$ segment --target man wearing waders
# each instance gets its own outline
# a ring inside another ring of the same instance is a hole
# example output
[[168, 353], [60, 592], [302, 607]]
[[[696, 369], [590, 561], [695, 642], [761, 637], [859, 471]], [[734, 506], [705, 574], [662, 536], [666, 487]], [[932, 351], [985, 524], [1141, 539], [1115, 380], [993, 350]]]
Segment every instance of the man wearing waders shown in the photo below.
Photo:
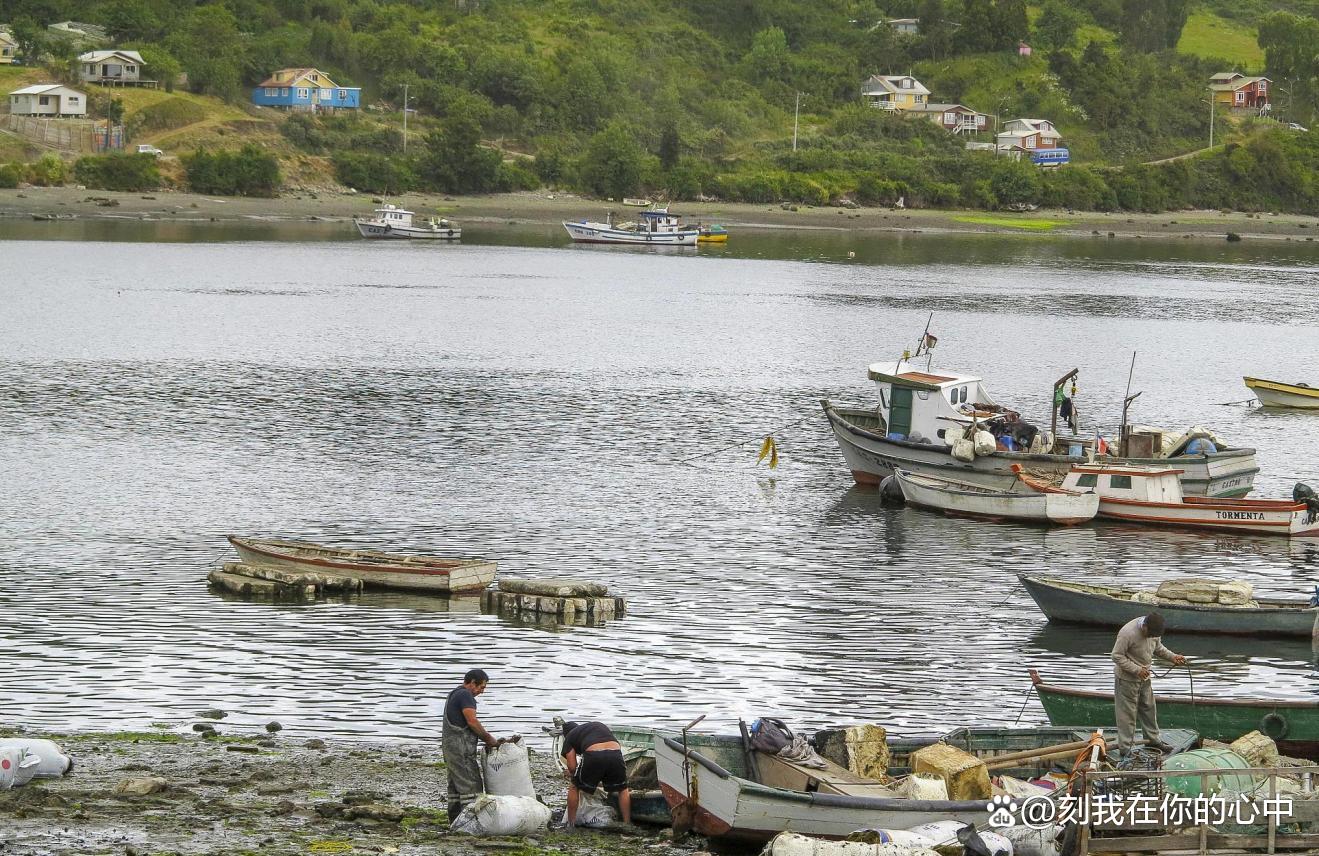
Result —
[[442, 747], [448, 782], [448, 815], [451, 823], [458, 815], [464, 806], [484, 790], [477, 753], [479, 740], [485, 743], [488, 749], [501, 745], [505, 740], [497, 740], [485, 730], [476, 715], [477, 706], [476, 697], [485, 691], [488, 681], [487, 673], [479, 669], [471, 669], [464, 677], [463, 685], [452, 690], [446, 700], [443, 722]]
[[1186, 658], [1171, 651], [1162, 644], [1161, 637], [1165, 629], [1165, 621], [1159, 613], [1153, 612], [1145, 616], [1133, 619], [1123, 626], [1117, 636], [1111, 655], [1115, 665], [1115, 709], [1120, 757], [1127, 757], [1134, 747], [1136, 726], [1138, 722], [1150, 746], [1164, 753], [1171, 751], [1172, 747], [1161, 740], [1156, 707], [1151, 681], [1153, 656], [1184, 666]]

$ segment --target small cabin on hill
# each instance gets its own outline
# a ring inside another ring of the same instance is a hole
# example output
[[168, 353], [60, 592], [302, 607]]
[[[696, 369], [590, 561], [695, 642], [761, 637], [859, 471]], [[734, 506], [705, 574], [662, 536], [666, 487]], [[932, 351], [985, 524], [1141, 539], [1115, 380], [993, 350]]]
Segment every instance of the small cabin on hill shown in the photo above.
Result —
[[299, 111], [330, 111], [338, 109], [357, 109], [360, 105], [361, 88], [339, 86], [325, 73], [313, 68], [291, 68], [278, 70], [253, 90], [252, 103], [261, 106], [267, 106]]
[[977, 133], [988, 129], [990, 117], [962, 104], [950, 103], [927, 103], [907, 111], [911, 115], [924, 117], [954, 134], [969, 133]]
[[870, 106], [891, 111], [902, 111], [914, 109], [927, 103], [931, 91], [910, 75], [872, 75], [862, 86], [862, 96]]
[[1258, 109], [1267, 107], [1270, 103], [1270, 79], [1260, 76], [1246, 76], [1236, 72], [1225, 72], [1211, 76], [1209, 87], [1215, 104], [1235, 109]]
[[1001, 154], [1018, 158], [1025, 156], [1039, 166], [1057, 166], [1069, 161], [1069, 151], [1061, 145], [1061, 136], [1049, 120], [1024, 118], [1007, 121], [996, 137], [996, 149]]
[[919, 34], [919, 28], [920, 20], [917, 18], [896, 18], [892, 19], [888, 19], [885, 23], [898, 34], [905, 35], [915, 36]]
[[9, 95], [9, 106], [11, 115], [51, 118], [84, 118], [87, 113], [87, 98], [85, 93], [59, 84], [39, 84], [12, 91]]
[[141, 76], [144, 63], [140, 53], [135, 51], [117, 50], [83, 52], [78, 58], [78, 70], [80, 79], [86, 82], [135, 85], [150, 81], [143, 81]]

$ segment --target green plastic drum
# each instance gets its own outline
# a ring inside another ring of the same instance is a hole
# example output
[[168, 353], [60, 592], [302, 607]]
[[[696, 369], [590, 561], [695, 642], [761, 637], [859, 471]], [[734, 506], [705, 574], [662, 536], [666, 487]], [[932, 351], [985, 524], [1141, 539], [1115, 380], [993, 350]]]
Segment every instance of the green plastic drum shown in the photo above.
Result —
[[1163, 765], [1166, 771], [1219, 770], [1223, 772], [1203, 777], [1197, 775], [1187, 776], [1174, 776], [1166, 779], [1165, 789], [1170, 793], [1186, 797], [1218, 794], [1223, 791], [1232, 794], [1248, 793], [1258, 785], [1252, 774], [1225, 772], [1227, 771], [1249, 769], [1249, 764], [1232, 750], [1220, 748], [1202, 748], [1170, 756]]

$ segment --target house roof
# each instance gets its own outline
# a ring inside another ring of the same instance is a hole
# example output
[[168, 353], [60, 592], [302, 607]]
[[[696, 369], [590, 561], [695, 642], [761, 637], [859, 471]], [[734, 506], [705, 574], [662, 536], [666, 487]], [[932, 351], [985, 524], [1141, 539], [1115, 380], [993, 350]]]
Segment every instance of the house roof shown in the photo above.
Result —
[[121, 57], [135, 62], [139, 64], [144, 64], [144, 61], [140, 53], [136, 51], [116, 50], [101, 50], [99, 51], [90, 51], [79, 55], [78, 60], [85, 63], [98, 63], [114, 57]]
[[893, 19], [889, 19], [885, 22], [890, 25], [918, 25], [920, 20], [919, 18], [895, 18]]
[[931, 103], [927, 102], [913, 108], [912, 112], [942, 112], [953, 111], [969, 113], [977, 115], [987, 115], [965, 105], [957, 103]]
[[281, 69], [272, 73], [270, 77], [257, 86], [262, 87], [286, 87], [299, 85], [304, 79], [313, 74], [318, 75], [320, 80], [314, 81], [317, 87], [350, 89], [355, 87], [342, 87], [335, 83], [328, 75], [316, 68], [306, 67]]
[[1272, 83], [1271, 79], [1261, 76], [1245, 77], [1238, 75], [1227, 82], [1211, 84], [1209, 88], [1214, 91], [1234, 91], [1262, 81]]
[[[909, 75], [873, 75], [865, 81], [864, 88], [867, 93], [871, 93], [880, 91], [891, 93], [908, 93], [928, 95], [930, 91], [917, 80]], [[900, 82], [905, 79], [911, 79], [913, 86], [904, 88], [900, 86]]]
[[9, 32], [0, 29], [0, 41], [7, 43], [11, 45], [16, 45], [17, 43]]
[[1226, 82], [1238, 77], [1242, 77], [1243, 75], [1237, 72], [1221, 72], [1211, 76], [1210, 80], [1214, 82]]
[[[1042, 119], [1019, 118], [1005, 122], [1005, 131], [999, 136], [1014, 134], [1023, 137], [1038, 133], [1044, 137], [1055, 138], [1061, 138], [1059, 134], [1051, 121]], [[1008, 128], [1014, 124], [1024, 126], [1016, 129]]]
[[64, 90], [71, 93], [82, 95], [80, 91], [58, 84], [38, 84], [11, 91], [9, 95], [33, 95], [46, 94], [56, 90]]
[[49, 25], [48, 29], [53, 29], [58, 31], [75, 32], [94, 37], [101, 38], [107, 38], [109, 34], [105, 28], [98, 25], [69, 20]]

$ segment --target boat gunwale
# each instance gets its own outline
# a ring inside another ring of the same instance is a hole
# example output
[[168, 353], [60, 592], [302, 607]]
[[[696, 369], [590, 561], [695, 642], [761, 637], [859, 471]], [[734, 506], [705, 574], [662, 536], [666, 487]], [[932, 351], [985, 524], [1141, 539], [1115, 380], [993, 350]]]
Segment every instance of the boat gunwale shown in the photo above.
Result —
[[[336, 549], [317, 545], [271, 539], [254, 539], [230, 534], [227, 538], [236, 549], [241, 544], [245, 548], [261, 555], [273, 557], [288, 561], [323, 567], [369, 571], [434, 576], [449, 576], [453, 573], [495, 564], [487, 560], [475, 559], [442, 559], [435, 557], [418, 557], [421, 561], [409, 562], [399, 561], [389, 564], [370, 562], [358, 562], [346, 557], [337, 559], [332, 557], [298, 555], [271, 549], [271, 545], [297, 550], [312, 549], [333, 553]], [[378, 551], [353, 551], [359, 553], [374, 554], [387, 559], [404, 559], [403, 554], [391, 554]]]
[[[1155, 703], [1184, 704], [1182, 705], [1234, 708], [1257, 708], [1261, 707], [1319, 711], [1319, 701], [1288, 700], [1278, 699], [1222, 699], [1198, 696], [1194, 697], [1155, 694]], [[1054, 684], [1049, 684], [1042, 679], [1035, 670], [1031, 668], [1030, 673], [1033, 687], [1038, 694], [1050, 693], [1057, 696], [1104, 700], [1111, 703], [1114, 696], [1113, 692], [1075, 688]]]
[[1246, 614], [1257, 615], [1262, 613], [1291, 615], [1303, 612], [1319, 613], [1319, 607], [1310, 606], [1308, 601], [1280, 599], [1256, 599], [1261, 607], [1232, 607], [1215, 604], [1144, 603], [1115, 596], [1109, 593], [1113, 591], [1135, 594], [1142, 590], [1115, 586], [1102, 586], [1025, 573], [1017, 573], [1018, 580], [1029, 590], [1032, 584], [1045, 588], [1060, 589], [1075, 594], [1104, 599], [1126, 604], [1136, 603], [1150, 608], [1209, 613]]
[[[1002, 491], [969, 483], [927, 474], [918, 473], [895, 466], [894, 470], [900, 481], [905, 479], [928, 489], [944, 493], [981, 498], [988, 496], [996, 498], [1044, 500], [1047, 507], [1049, 497], [1079, 498], [1093, 494], [1093, 491], [1077, 490], [1060, 488], [1050, 491], [1034, 491], [1030, 493], [1017, 493], [1010, 491]], [[952, 485], [957, 487], [945, 487], [938, 484], [932, 485], [921, 484], [922, 480]]]
[[1251, 377], [1243, 377], [1243, 382], [1248, 388], [1253, 390], [1258, 386], [1264, 389], [1298, 395], [1310, 398], [1319, 398], [1319, 388], [1283, 382]]

